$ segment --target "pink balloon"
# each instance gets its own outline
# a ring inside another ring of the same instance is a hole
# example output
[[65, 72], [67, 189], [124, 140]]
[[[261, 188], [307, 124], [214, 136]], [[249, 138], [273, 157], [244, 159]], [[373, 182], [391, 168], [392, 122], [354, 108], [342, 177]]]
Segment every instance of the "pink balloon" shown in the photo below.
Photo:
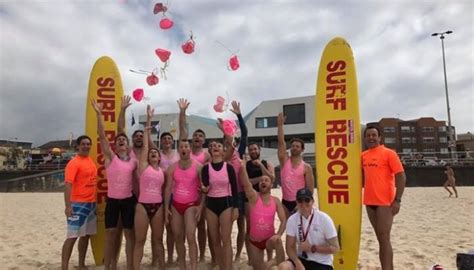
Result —
[[225, 99], [223, 97], [219, 96], [218, 95], [216, 102], [216, 103], [213, 107], [216, 112], [222, 113], [224, 111]]
[[165, 49], [157, 48], [155, 51], [156, 55], [159, 57], [162, 62], [164, 62], [168, 61], [168, 60], [170, 56], [171, 52]]
[[236, 128], [235, 121], [231, 120], [224, 120], [222, 124], [222, 127], [225, 135], [232, 136], [235, 134], [236, 130]]
[[182, 44], [182, 46], [181, 46], [184, 53], [189, 54], [193, 53], [194, 52], [194, 48], [195, 44], [194, 40], [191, 39]]
[[240, 67], [239, 61], [237, 55], [233, 55], [229, 60], [229, 65], [231, 70], [235, 71], [236, 70]]
[[173, 25], [175, 23], [171, 20], [167, 18], [164, 18], [160, 20], [160, 28], [164, 30], [170, 29]]
[[151, 75], [147, 76], [146, 81], [149, 86], [151, 86], [155, 85], [159, 83], [159, 79], [153, 72]]
[[135, 100], [139, 102], [143, 99], [144, 95], [144, 90], [142, 88], [138, 88], [133, 91], [132, 95]]

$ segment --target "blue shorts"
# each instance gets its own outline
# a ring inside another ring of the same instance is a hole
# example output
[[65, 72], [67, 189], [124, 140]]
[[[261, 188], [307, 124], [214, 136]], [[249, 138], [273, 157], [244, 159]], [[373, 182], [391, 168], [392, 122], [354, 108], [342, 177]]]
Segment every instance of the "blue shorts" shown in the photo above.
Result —
[[72, 215], [67, 218], [67, 238], [75, 238], [90, 235], [96, 234], [97, 228], [96, 206], [96, 202], [71, 202], [72, 211]]

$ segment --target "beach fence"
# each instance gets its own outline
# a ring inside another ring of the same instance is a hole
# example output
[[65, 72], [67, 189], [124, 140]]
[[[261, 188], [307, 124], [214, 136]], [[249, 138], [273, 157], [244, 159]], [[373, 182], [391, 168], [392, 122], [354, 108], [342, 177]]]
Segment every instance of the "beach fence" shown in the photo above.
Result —
[[64, 183], [64, 168], [59, 170], [49, 171], [36, 174], [32, 175], [24, 176], [0, 181], [0, 192], [48, 192], [63, 191]]

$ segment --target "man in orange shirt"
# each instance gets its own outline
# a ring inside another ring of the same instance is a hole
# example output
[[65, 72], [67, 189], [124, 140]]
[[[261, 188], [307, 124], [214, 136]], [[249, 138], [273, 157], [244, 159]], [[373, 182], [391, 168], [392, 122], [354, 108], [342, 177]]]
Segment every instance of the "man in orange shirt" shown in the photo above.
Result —
[[364, 179], [364, 201], [369, 219], [374, 230], [379, 244], [379, 256], [381, 264], [383, 270], [393, 270], [393, 252], [390, 240], [390, 233], [394, 216], [399, 212], [400, 208], [401, 199], [405, 186], [406, 178], [403, 167], [396, 152], [380, 144], [381, 140], [380, 131], [375, 127], [368, 126], [364, 132], [364, 140], [368, 149], [362, 153], [362, 163]]
[[82, 135], [76, 139], [77, 154], [67, 165], [65, 171], [65, 190], [64, 194], [65, 208], [65, 214], [67, 218], [67, 238], [64, 243], [62, 249], [62, 270], [68, 269], [69, 261], [74, 245], [78, 237], [80, 238], [78, 246], [79, 256], [79, 269], [86, 269], [85, 264], [85, 259], [90, 235], [96, 234], [96, 185], [97, 169], [95, 164], [89, 154], [91, 146], [91, 140], [87, 135]]

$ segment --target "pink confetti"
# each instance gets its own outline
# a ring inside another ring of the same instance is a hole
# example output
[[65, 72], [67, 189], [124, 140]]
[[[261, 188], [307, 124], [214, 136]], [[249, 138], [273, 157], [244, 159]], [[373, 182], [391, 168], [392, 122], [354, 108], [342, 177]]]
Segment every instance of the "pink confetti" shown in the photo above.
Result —
[[165, 12], [167, 11], [167, 7], [162, 4], [164, 3], [156, 3], [154, 7], [153, 13], [156, 14], [160, 13], [161, 12]]
[[192, 38], [190, 39], [184, 43], [183, 43], [181, 47], [182, 47], [183, 52], [187, 54], [192, 54], [194, 51], [195, 43], [193, 39]]
[[224, 111], [225, 99], [223, 97], [219, 96], [218, 95], [216, 102], [216, 103], [213, 107], [216, 112], [222, 113]]
[[230, 120], [225, 120], [222, 122], [222, 126], [224, 134], [230, 136], [234, 136], [235, 133], [237, 128], [235, 122], [236, 121]]
[[152, 75], [147, 76], [146, 81], [149, 86], [151, 86], [155, 85], [159, 83], [159, 79], [158, 76], [157, 76], [153, 73], [150, 74]]

